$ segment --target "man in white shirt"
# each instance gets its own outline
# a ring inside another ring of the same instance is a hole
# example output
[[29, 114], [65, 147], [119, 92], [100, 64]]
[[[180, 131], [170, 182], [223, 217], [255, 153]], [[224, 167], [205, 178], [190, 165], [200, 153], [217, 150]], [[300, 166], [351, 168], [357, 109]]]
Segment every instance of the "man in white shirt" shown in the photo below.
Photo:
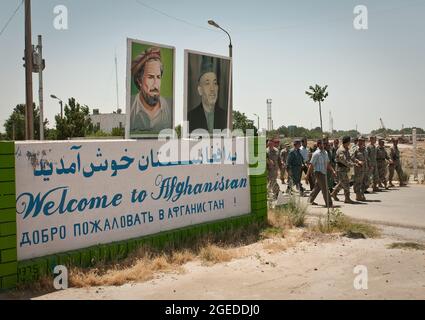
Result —
[[334, 176], [336, 176], [336, 172], [332, 167], [330, 163], [327, 151], [324, 149], [324, 145], [322, 140], [318, 140], [317, 145], [318, 149], [313, 153], [310, 166], [306, 176], [307, 181], [311, 175], [314, 174], [316, 178], [316, 183], [312, 192], [310, 195], [309, 202], [310, 204], [317, 205], [314, 201], [321, 190], [326, 206], [331, 208], [333, 205], [329, 191], [327, 187], [327, 170], [331, 171]]
[[132, 62], [132, 70], [133, 80], [139, 91], [133, 100], [130, 115], [130, 132], [134, 133], [146, 131], [158, 132], [164, 129], [172, 128], [172, 112], [169, 104], [166, 99], [160, 96], [162, 75], [164, 71], [161, 56], [160, 49], [154, 47], [148, 49]]

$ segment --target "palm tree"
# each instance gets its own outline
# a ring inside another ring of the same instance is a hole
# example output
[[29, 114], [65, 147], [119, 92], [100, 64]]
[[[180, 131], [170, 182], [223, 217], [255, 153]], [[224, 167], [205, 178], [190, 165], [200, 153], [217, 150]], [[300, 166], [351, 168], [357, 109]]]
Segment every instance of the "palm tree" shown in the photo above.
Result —
[[319, 104], [320, 123], [322, 134], [323, 132], [322, 114], [321, 109], [321, 104], [328, 96], [328, 92], [326, 92], [326, 91], [328, 87], [326, 84], [324, 87], [320, 87], [320, 86], [316, 84], [315, 87], [311, 86], [308, 88], [312, 91], [308, 91], [304, 92], [315, 102], [318, 102]]

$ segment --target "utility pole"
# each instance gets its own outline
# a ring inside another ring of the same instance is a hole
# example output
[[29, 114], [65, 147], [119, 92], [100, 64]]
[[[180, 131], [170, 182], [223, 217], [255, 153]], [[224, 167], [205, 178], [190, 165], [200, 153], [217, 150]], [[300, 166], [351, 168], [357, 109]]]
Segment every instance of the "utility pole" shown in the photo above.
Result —
[[230, 104], [230, 108], [228, 117], [229, 121], [229, 126], [232, 131], [233, 129], [233, 46], [231, 37], [228, 31], [224, 29], [213, 20], [208, 20], [208, 24], [209, 24], [221, 30], [226, 33], [229, 39], [229, 57], [231, 62], [230, 75], [230, 98], [229, 96]]
[[119, 107], [119, 94], [118, 79], [118, 75], [117, 60], [117, 56], [115, 52], [115, 63], [116, 79], [116, 90], [117, 106], [117, 113], [118, 113], [120, 108]]
[[417, 129], [415, 128], [413, 128], [412, 132], [413, 148], [413, 152], [414, 158], [413, 158], [414, 176], [414, 180], [417, 181], [418, 181], [418, 173], [417, 154]]
[[37, 60], [37, 67], [39, 75], [39, 97], [40, 119], [40, 140], [44, 140], [44, 109], [43, 104], [44, 106], [43, 95], [43, 75], [44, 63], [42, 53], [42, 37], [40, 34], [38, 37], [37, 56], [36, 54]]
[[31, 0], [25, 0], [25, 58], [26, 92], [26, 127], [25, 134], [26, 140], [34, 140], [34, 132], [33, 109], [33, 88], [32, 83], [33, 61], [33, 50], [31, 38], [32, 37], [31, 24]]
[[267, 129], [268, 131], [272, 131], [273, 130], [272, 113], [272, 99], [267, 99], [266, 104], [267, 102]]
[[233, 48], [232, 41], [230, 35], [226, 32], [229, 36], [230, 41], [229, 46], [229, 56], [231, 60], [230, 79], [230, 97], [229, 124], [231, 130], [233, 130]]

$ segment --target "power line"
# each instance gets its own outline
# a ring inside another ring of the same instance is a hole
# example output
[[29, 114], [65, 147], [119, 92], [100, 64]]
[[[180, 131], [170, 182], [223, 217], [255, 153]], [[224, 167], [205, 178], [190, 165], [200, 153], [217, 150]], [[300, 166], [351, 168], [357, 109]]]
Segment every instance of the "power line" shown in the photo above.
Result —
[[220, 32], [206, 27], [199, 25], [195, 24], [186, 20], [176, 17], [159, 10], [144, 3], [138, 0], [136, 0], [136, 3], [149, 9], [159, 14], [169, 18], [188, 25], [194, 27], [212, 32]]
[[22, 0], [16, 9], [8, 20], [4, 26], [1, 30], [0, 32], [0, 36], [2, 35], [7, 28], [10, 23], [13, 19], [19, 10], [22, 6], [24, 2], [24, 0]]

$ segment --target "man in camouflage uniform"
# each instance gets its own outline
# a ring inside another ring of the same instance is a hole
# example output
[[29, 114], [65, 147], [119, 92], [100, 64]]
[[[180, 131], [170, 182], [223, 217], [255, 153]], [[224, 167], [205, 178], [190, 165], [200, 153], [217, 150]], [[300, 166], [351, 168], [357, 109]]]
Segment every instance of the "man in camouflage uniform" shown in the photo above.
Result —
[[[324, 143], [324, 150], [326, 150], [328, 154], [329, 162], [331, 167], [335, 170], [336, 166], [336, 160], [335, 162], [336, 153], [334, 153], [333, 149], [330, 144], [328, 140], [325, 142]], [[332, 192], [335, 185], [334, 182], [334, 175], [331, 174], [331, 172], [328, 172], [327, 176], [327, 180], [328, 188], [329, 192]]]
[[351, 155], [351, 160], [357, 164], [354, 168], [354, 191], [356, 194], [356, 201], [366, 201], [364, 194], [364, 183], [365, 177], [368, 173], [367, 158], [367, 153], [365, 145], [365, 138], [361, 136], [358, 140], [358, 145], [354, 149]]
[[350, 149], [350, 153], [352, 156], [354, 152], [358, 147], [359, 138], [357, 136], [355, 139], [354, 137], [353, 143]]
[[379, 178], [379, 184], [386, 189], [388, 189], [386, 177], [387, 171], [387, 161], [391, 161], [385, 149], [385, 140], [381, 138], [380, 140], [379, 138], [379, 144], [377, 148], [377, 163]]
[[285, 184], [285, 173], [287, 168], [287, 164], [286, 164], [288, 156], [290, 150], [290, 146], [289, 144], [285, 144], [281, 150], [280, 153], [280, 177], [282, 184]]
[[[333, 167], [336, 171], [336, 153], [338, 149], [340, 146], [340, 140], [339, 138], [335, 138], [333, 142], [332, 155], [333, 153]], [[334, 186], [333, 185], [332, 190], [333, 192], [333, 187], [338, 183], [338, 181], [337, 177], [335, 177], [333, 178], [334, 182]]]
[[278, 173], [280, 160], [279, 150], [275, 146], [275, 141], [271, 140], [268, 140], [267, 145], [266, 155], [267, 165], [268, 177], [267, 186], [268, 194], [272, 196], [272, 200], [277, 200], [278, 195], [280, 190], [279, 186], [277, 182]]
[[[368, 157], [368, 164], [369, 168], [368, 179], [372, 178], [372, 180], [373, 192], [377, 192], [381, 191], [378, 187], [379, 181], [379, 177], [377, 163], [377, 152], [375, 144], [376, 144], [376, 137], [371, 135], [370, 139], [370, 143], [367, 147]], [[370, 185], [370, 179], [367, 185], [366, 190]]]
[[331, 195], [335, 201], [339, 201], [337, 195], [340, 190], [344, 188], [345, 199], [345, 203], [350, 204], [356, 203], [350, 199], [350, 183], [348, 175], [350, 168], [354, 166], [353, 162], [351, 160], [349, 149], [351, 138], [349, 137], [343, 137], [343, 143], [338, 149], [336, 154], [337, 170], [337, 174], [339, 183], [335, 188]]
[[393, 139], [393, 145], [390, 150], [390, 156], [389, 177], [389, 185], [390, 187], [394, 187], [393, 183], [392, 182], [394, 175], [394, 171], [396, 171], [398, 176], [399, 180], [400, 187], [405, 186], [407, 186], [406, 185], [403, 180], [403, 175], [404, 177], [403, 171], [401, 165], [400, 156], [400, 152], [398, 148], [398, 139]]

